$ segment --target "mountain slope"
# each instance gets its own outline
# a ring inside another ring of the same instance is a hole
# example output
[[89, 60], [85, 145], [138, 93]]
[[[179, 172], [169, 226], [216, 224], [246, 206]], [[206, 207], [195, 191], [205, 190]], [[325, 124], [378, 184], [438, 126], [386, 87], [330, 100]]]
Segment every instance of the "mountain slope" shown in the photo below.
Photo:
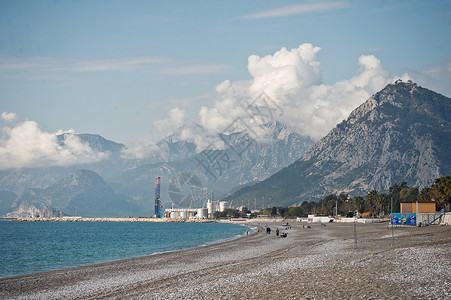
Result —
[[[171, 198], [168, 191], [170, 181], [175, 179], [181, 173], [194, 175], [202, 182], [202, 186], [207, 188], [218, 196], [225, 194], [238, 186], [260, 181], [264, 179], [303, 156], [307, 150], [313, 143], [311, 139], [298, 134], [280, 122], [273, 122], [266, 124], [269, 133], [265, 140], [258, 141], [251, 139], [246, 132], [236, 132], [229, 134], [220, 134], [219, 139], [227, 142], [226, 148], [220, 150], [208, 148], [199, 153], [194, 153], [192, 157], [178, 161], [141, 165], [125, 171], [119, 176], [110, 180], [113, 187], [119, 193], [129, 195], [142, 206], [147, 206], [149, 212], [153, 207], [153, 183], [156, 176], [161, 176], [161, 196], [162, 202], [165, 207], [172, 205], [172, 200], [177, 207], [186, 207], [191, 203], [180, 203]], [[192, 203], [193, 206], [201, 205], [205, 199], [205, 192], [203, 197], [198, 199], [198, 203]]]
[[25, 190], [14, 202], [11, 206], [14, 210], [6, 215], [10, 217], [37, 216], [35, 215], [46, 216], [77, 215], [87, 217], [107, 217], [128, 216], [131, 208], [136, 210], [136, 206], [131, 205], [125, 197], [115, 194], [109, 185], [95, 172], [88, 170], [78, 170], [45, 189], [40, 189], [34, 188]]
[[371, 190], [385, 191], [396, 182], [405, 181], [411, 186], [422, 188], [432, 184], [435, 178], [451, 174], [451, 157], [449, 150], [451, 146], [451, 99], [410, 82], [406, 83], [399, 81], [386, 87], [353, 111], [348, 119], [337, 125], [331, 132], [312, 147], [303, 158], [264, 181], [236, 192], [235, 199], [262, 199], [273, 205], [291, 205], [307, 200], [318, 199], [330, 193], [346, 192], [352, 195], [364, 195]]
[[112, 174], [118, 174], [124, 167], [124, 163], [120, 156], [125, 146], [106, 139], [99, 135], [89, 134], [81, 134], [65, 133], [57, 136], [59, 142], [62, 146], [65, 140], [72, 135], [78, 138], [83, 143], [89, 145], [94, 151], [99, 152], [108, 153], [108, 159], [94, 163], [81, 165], [40, 168], [31, 168], [0, 170], [0, 190], [5, 190], [20, 194], [29, 188], [46, 188], [79, 169], [90, 169], [101, 175], [106, 177]]
[[[127, 209], [131, 214], [145, 216], [153, 215], [153, 184], [156, 176], [162, 176], [161, 199], [166, 208], [173, 203], [169, 195], [169, 183], [182, 173], [196, 175], [202, 183], [202, 187], [214, 191], [217, 196], [227, 193], [239, 186], [250, 184], [264, 179], [303, 156], [309, 147], [313, 144], [312, 140], [296, 133], [288, 127], [278, 122], [265, 124], [268, 135], [262, 135], [258, 141], [250, 138], [247, 132], [237, 132], [213, 136], [196, 123], [190, 121], [171, 135], [157, 143], [153, 152], [143, 159], [129, 159], [122, 157], [125, 146], [105, 139], [99, 135], [67, 133], [57, 136], [61, 144], [73, 134], [94, 151], [108, 153], [108, 158], [95, 163], [62, 167], [15, 169], [0, 171], [0, 189], [18, 194], [13, 211], [34, 215], [44, 212], [44, 205], [49, 215], [53, 214], [52, 208], [59, 210], [56, 214], [75, 214], [78, 208], [78, 214], [85, 215], [81, 205], [74, 205], [74, 199], [81, 199], [79, 194], [86, 195], [83, 199], [93, 199], [95, 193], [87, 187], [94, 183], [88, 181], [76, 187], [69, 183], [80, 169], [90, 170], [103, 177], [114, 190], [109, 192], [102, 183], [96, 182], [103, 192], [99, 192], [99, 204], [110, 192], [111, 199], [117, 199], [118, 195], [126, 195], [134, 204], [128, 204], [136, 209]], [[193, 137], [202, 138], [208, 135], [208, 140], [215, 140], [227, 145], [220, 150], [208, 148], [200, 153], [196, 152], [196, 144]], [[4, 214], [10, 211], [10, 201], [0, 199], [0, 206], [5, 206]], [[185, 207], [191, 204], [178, 202], [176, 207]], [[95, 177], [83, 172], [92, 181], [96, 181]], [[103, 211], [99, 208], [92, 208], [92, 211]], [[193, 206], [202, 205], [202, 203], [193, 203]], [[88, 200], [85, 204], [92, 203]]]

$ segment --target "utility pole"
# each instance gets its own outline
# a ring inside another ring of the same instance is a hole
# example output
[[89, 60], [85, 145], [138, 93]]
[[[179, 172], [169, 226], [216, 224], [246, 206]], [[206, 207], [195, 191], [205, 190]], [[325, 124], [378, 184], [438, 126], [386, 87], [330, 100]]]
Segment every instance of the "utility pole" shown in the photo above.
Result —
[[390, 196], [391, 200], [391, 209], [390, 220], [392, 235], [392, 247], [394, 247], [394, 228], [392, 213], [393, 215], [393, 197], [392, 195]]
[[337, 212], [338, 206], [338, 198], [336, 201], [335, 213], [335, 217], [339, 216], [338, 215], [338, 210]]

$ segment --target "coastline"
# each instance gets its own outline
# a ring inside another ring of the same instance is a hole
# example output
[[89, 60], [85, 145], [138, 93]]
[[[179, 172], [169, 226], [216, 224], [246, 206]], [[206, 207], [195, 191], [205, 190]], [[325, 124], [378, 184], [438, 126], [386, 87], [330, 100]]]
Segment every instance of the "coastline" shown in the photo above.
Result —
[[121, 218], [117, 218], [81, 217], [39, 217], [35, 218], [23, 218], [1, 219], [7, 221], [32, 222], [151, 222], [174, 223], [211, 223], [216, 221], [212, 219], [185, 219], [155, 218], [135, 217]]
[[[229, 241], [217, 244], [137, 258], [63, 270], [0, 279], [0, 299], [124, 299], [264, 299], [349, 298], [358, 299], [399, 298], [403, 297], [425, 299], [450, 297], [451, 275], [451, 226], [432, 226], [428, 228], [396, 228], [395, 240], [391, 240], [391, 231], [383, 224], [357, 225], [357, 249], [353, 235], [353, 224], [329, 224], [325, 227], [315, 223], [309, 230], [299, 223], [290, 223], [292, 229], [286, 229], [279, 223], [247, 223], [259, 228], [258, 232]], [[276, 227], [288, 234], [287, 238], [276, 237], [274, 233]], [[274, 230], [271, 234], [266, 234], [264, 229], [267, 224]]]

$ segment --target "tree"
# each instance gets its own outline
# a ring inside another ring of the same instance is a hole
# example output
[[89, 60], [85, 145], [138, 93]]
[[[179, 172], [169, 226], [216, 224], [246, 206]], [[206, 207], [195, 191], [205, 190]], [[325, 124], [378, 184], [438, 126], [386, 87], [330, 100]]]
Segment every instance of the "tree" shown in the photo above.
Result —
[[300, 206], [296, 206], [298, 207], [289, 207], [289, 208], [285, 215], [287, 217], [301, 217], [304, 213], [304, 211], [302, 207]]
[[335, 211], [335, 207], [338, 202], [338, 198], [335, 194], [331, 194], [322, 199], [318, 202], [316, 206], [316, 210], [319, 214], [326, 215], [333, 215]]
[[384, 215], [386, 210], [385, 210], [388, 206], [389, 201], [389, 197], [387, 194], [383, 193], [379, 194], [378, 194], [376, 198], [376, 204], [378, 209], [379, 215]]
[[227, 208], [229, 209], [226, 209], [222, 212], [217, 211], [213, 213], [214, 218], [236, 218], [240, 216], [240, 213], [235, 209]]
[[365, 201], [362, 196], [358, 196], [353, 199], [355, 205], [359, 213], [363, 213], [365, 210]]
[[287, 207], [277, 207], [277, 211], [278, 213], [281, 217], [285, 217], [287, 213], [289, 210], [289, 208]]
[[407, 183], [405, 182], [398, 182], [389, 188], [389, 199], [392, 199], [393, 201], [393, 213], [399, 213], [400, 211], [400, 205], [401, 199], [400, 194], [401, 190], [406, 189], [408, 189]]
[[376, 190], [372, 190], [366, 197], [365, 206], [366, 210], [370, 211], [372, 215], [376, 214], [377, 206], [377, 201], [378, 193]]
[[419, 189], [415, 187], [413, 188], [403, 188], [400, 192], [400, 198], [401, 202], [412, 202], [416, 201], [419, 194], [418, 190]]
[[435, 200], [439, 209], [445, 208], [449, 211], [451, 208], [451, 176], [441, 177], [436, 179], [433, 185], [428, 188], [423, 189], [420, 194], [418, 198], [421, 200]]
[[243, 207], [240, 212], [239, 215], [239, 216], [243, 218], [246, 217], [248, 216], [246, 215], [251, 213], [251, 212], [247, 207]]

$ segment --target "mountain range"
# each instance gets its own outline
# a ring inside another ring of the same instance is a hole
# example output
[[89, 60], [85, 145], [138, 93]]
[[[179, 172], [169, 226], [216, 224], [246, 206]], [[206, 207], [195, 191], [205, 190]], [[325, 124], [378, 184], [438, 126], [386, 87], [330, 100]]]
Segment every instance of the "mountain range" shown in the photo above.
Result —
[[[221, 149], [206, 149], [200, 153], [196, 153], [196, 144], [191, 140], [183, 139], [181, 130], [156, 143], [155, 151], [143, 159], [127, 159], [122, 156], [125, 145], [109, 141], [98, 135], [80, 134], [76, 136], [96, 151], [108, 153], [108, 159], [96, 163], [66, 167], [55, 167], [0, 171], [0, 215], [12, 217], [39, 215], [124, 216], [134, 215], [143, 216], [153, 216], [154, 198], [154, 181], [159, 175], [162, 179], [161, 196], [163, 207], [177, 206], [175, 207], [201, 206], [205, 200], [207, 191], [214, 191], [218, 197], [236, 189], [240, 186], [260, 181], [288, 165], [304, 154], [313, 143], [312, 139], [300, 135], [281, 123], [275, 121], [264, 125], [268, 134], [265, 140], [257, 141], [250, 138], [246, 132], [237, 132], [219, 135], [217, 139], [226, 140], [228, 147]], [[187, 176], [196, 178], [198, 183], [194, 186], [179, 187], [180, 178]], [[215, 165], [206, 165], [204, 161], [216, 156]], [[195, 126], [197, 131], [202, 131], [200, 125], [192, 123], [184, 126]], [[66, 136], [61, 134], [58, 139], [63, 142]], [[223, 165], [219, 169], [219, 161]], [[236, 149], [240, 149], [239, 156]]]
[[88, 217], [104, 216], [107, 217], [116, 217], [123, 216], [125, 211], [129, 211], [136, 208], [132, 203], [128, 203], [126, 197], [115, 194], [111, 187], [98, 174], [93, 171], [87, 170], [78, 170], [64, 178], [44, 189], [32, 188], [26, 189], [20, 196], [13, 200], [10, 206], [13, 210], [6, 215], [10, 217], [17, 217], [30, 215], [47, 217], [71, 215], [80, 215]]
[[422, 189], [432, 184], [435, 178], [451, 174], [451, 99], [410, 82], [397, 81], [374, 95], [353, 111], [348, 118], [336, 126], [324, 137], [312, 146], [302, 158], [263, 181], [235, 192], [234, 197], [236, 201], [245, 203], [247, 199], [262, 199], [266, 204], [280, 206], [298, 204], [304, 201], [317, 200], [329, 194], [342, 193], [357, 196], [365, 196], [371, 189], [386, 193], [391, 186], [398, 182], [405, 182], [409, 185]]
[[[236, 206], [242, 205], [256, 207], [296, 205], [306, 200], [317, 200], [329, 194], [345, 192], [352, 196], [365, 196], [370, 190], [387, 191], [394, 183], [406, 181], [409, 186], [422, 188], [432, 184], [435, 178], [451, 174], [451, 159], [449, 152], [451, 145], [451, 99], [410, 82], [396, 81], [375, 94], [358, 107], [342, 122], [316, 143], [310, 138], [297, 133], [289, 127], [277, 121], [272, 121], [264, 125], [265, 137], [256, 139], [246, 131], [231, 132], [218, 134], [215, 139], [222, 147], [209, 146], [199, 152], [194, 139], [186, 138], [186, 131], [195, 132], [201, 136], [206, 133], [201, 126], [193, 122], [186, 124], [171, 135], [157, 142], [150, 153], [143, 158], [124, 158], [125, 145], [114, 142], [94, 134], [76, 134], [77, 138], [97, 152], [108, 153], [108, 158], [95, 163], [65, 167], [14, 169], [0, 171], [0, 216], [16, 217], [37, 215], [46, 216], [76, 215], [97, 217], [118, 216], [152, 216], [154, 205], [154, 183], [156, 177], [161, 177], [161, 199], [164, 207], [202, 207], [207, 198], [231, 201]], [[70, 133], [57, 136], [62, 144]]]

